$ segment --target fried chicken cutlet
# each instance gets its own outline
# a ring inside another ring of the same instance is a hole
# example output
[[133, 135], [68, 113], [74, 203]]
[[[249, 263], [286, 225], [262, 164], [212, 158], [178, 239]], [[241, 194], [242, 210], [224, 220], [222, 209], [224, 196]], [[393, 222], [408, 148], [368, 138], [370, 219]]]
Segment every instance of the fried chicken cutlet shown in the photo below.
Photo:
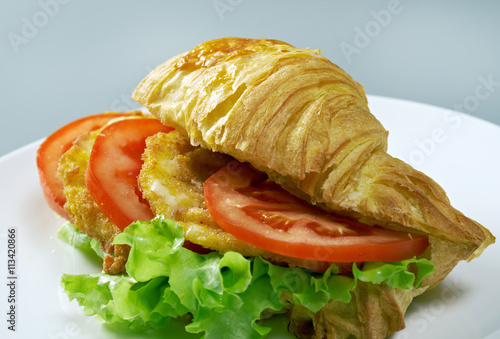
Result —
[[[233, 159], [228, 156], [191, 145], [188, 138], [177, 131], [166, 133], [159, 133], [147, 139], [146, 144], [146, 149], [143, 155], [144, 164], [139, 175], [139, 186], [155, 215], [163, 214], [167, 218], [173, 219], [184, 227], [185, 239], [195, 244], [223, 253], [230, 251], [236, 251], [247, 257], [253, 257], [260, 256], [274, 263], [301, 267], [317, 271], [324, 271], [331, 263], [313, 261], [288, 257], [269, 252], [238, 239], [223, 229], [214, 221], [206, 207], [203, 192], [203, 186], [206, 179], [219, 169]], [[350, 270], [350, 265], [338, 264], [342, 269]]]
[[[107, 124], [99, 129], [82, 135], [76, 139], [71, 148], [62, 155], [59, 161], [58, 174], [62, 179], [64, 186], [64, 193], [67, 200], [64, 206], [69, 215], [71, 222], [81, 231], [85, 233], [91, 238], [96, 239], [101, 245], [101, 249], [107, 254], [103, 262], [103, 269], [106, 273], [113, 274], [120, 274], [125, 273], [125, 266], [128, 256], [129, 250], [129, 246], [125, 245], [112, 245], [114, 237], [122, 231], [111, 222], [92, 197], [85, 183], [85, 173], [94, 143], [101, 130], [109, 125]], [[133, 111], [129, 117], [111, 120], [109, 124], [122, 119], [149, 118], [153, 118], [150, 116], [140, 115], [138, 111]]]

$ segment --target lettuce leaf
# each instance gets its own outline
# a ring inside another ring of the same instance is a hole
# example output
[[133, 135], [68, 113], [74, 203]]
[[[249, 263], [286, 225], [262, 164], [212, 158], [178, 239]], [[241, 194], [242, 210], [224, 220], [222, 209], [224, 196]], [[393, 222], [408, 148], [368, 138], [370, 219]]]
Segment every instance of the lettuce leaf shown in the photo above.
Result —
[[[362, 270], [359, 270], [357, 266], [353, 266], [353, 273], [354, 277], [360, 280], [377, 284], [384, 282], [390, 287], [398, 287], [404, 289], [409, 289], [413, 287], [419, 288], [424, 277], [430, 274], [434, 271], [434, 265], [429, 261], [425, 259], [418, 259], [415, 258], [393, 263], [375, 262], [369, 262], [365, 263]], [[409, 270], [408, 266], [412, 264], [416, 265], [417, 269], [416, 275]]]
[[[102, 273], [86, 275], [62, 275], [62, 285], [70, 300], [76, 299], [83, 308], [84, 314], [91, 315], [108, 324], [121, 325], [137, 331], [166, 327], [170, 319], [188, 315], [192, 321], [184, 328], [191, 333], [204, 333], [204, 338], [262, 338], [271, 330], [259, 323], [262, 312], [271, 310], [278, 311], [285, 306], [280, 294], [284, 291], [290, 292], [295, 303], [301, 304], [315, 313], [331, 300], [351, 301], [351, 292], [359, 280], [406, 289], [418, 287], [424, 277], [432, 272], [434, 266], [425, 259], [412, 259], [396, 263], [366, 263], [361, 270], [353, 264], [353, 277], [338, 275], [338, 266], [332, 265], [325, 273], [317, 274], [303, 269], [277, 266], [261, 258], [248, 259], [235, 252], [221, 254], [214, 252], [204, 255], [197, 254], [183, 247], [183, 227], [160, 216], [150, 221], [133, 223], [115, 238], [115, 243], [131, 245], [131, 249], [126, 268], [129, 275], [113, 276]], [[72, 241], [77, 244], [87, 241]]]
[[61, 227], [58, 232], [57, 237], [62, 240], [85, 253], [93, 258], [97, 260], [103, 259], [105, 257], [105, 253], [100, 249], [100, 244], [97, 240], [89, 238], [86, 234], [78, 230], [73, 224], [69, 222], [65, 222]]

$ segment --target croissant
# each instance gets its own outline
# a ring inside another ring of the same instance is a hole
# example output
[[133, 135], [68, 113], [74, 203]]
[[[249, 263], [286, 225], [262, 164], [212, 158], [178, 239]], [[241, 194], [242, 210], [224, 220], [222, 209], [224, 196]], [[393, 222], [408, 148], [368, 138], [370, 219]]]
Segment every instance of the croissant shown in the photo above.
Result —
[[289, 315], [300, 323], [300, 319], [312, 319], [315, 324], [315, 337], [383, 337], [404, 327], [403, 315], [412, 298], [442, 281], [458, 262], [476, 257], [496, 239], [488, 230], [452, 207], [444, 190], [429, 177], [387, 153], [387, 132], [378, 120], [370, 113], [364, 88], [339, 67], [322, 56], [319, 50], [299, 49], [281, 41], [262, 39], [223, 38], [206, 42], [163, 63], [145, 78], [134, 91], [132, 98], [141, 104], [166, 125], [172, 126], [188, 137], [192, 145], [229, 155], [242, 162], [248, 162], [293, 194], [327, 210], [354, 217], [366, 223], [391, 229], [426, 235], [430, 245], [423, 255], [435, 265], [435, 272], [425, 278], [419, 290], [405, 291], [378, 286], [357, 286], [356, 298], [349, 304], [342, 306], [331, 303], [315, 315], [302, 313], [299, 305], [293, 305]]

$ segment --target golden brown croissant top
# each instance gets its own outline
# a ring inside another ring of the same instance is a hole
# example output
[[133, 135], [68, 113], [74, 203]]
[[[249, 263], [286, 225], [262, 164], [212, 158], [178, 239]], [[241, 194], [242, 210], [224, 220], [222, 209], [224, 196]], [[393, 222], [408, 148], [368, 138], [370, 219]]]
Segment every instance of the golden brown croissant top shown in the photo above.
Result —
[[242, 160], [251, 162], [255, 166], [273, 169], [280, 174], [303, 180], [308, 173], [322, 173], [339, 156], [345, 156], [357, 147], [345, 141], [350, 139], [366, 148], [386, 148], [386, 132], [381, 125], [369, 112], [363, 88], [341, 69], [315, 51], [295, 48], [285, 43], [277, 41], [228, 38], [209, 41], [184, 54], [174, 57], [159, 67], [143, 81], [135, 91], [133, 98], [147, 107], [165, 123], [186, 131], [193, 144], [232, 155]]
[[175, 127], [189, 136], [191, 143], [214, 151], [228, 154], [241, 161], [247, 161], [257, 168], [266, 172], [286, 189], [307, 200], [388, 228], [404, 230], [429, 235], [430, 246], [426, 254], [436, 266], [436, 272], [423, 283], [428, 286], [433, 286], [445, 277], [459, 260], [471, 258], [494, 241], [494, 237], [484, 228], [452, 207], [443, 189], [429, 177], [387, 154], [387, 132], [380, 123], [369, 111], [364, 89], [344, 71], [321, 55], [318, 51], [299, 49], [280, 41], [231, 38], [225, 38], [206, 42], [185, 53], [166, 61], [143, 80], [131, 96], [165, 124]]

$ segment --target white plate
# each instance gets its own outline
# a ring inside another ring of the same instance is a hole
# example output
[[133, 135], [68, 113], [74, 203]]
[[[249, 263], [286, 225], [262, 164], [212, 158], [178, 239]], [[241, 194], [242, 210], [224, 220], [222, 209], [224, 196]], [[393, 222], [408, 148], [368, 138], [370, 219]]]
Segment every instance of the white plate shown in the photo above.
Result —
[[[91, 318], [85, 317], [74, 303], [69, 303], [60, 286], [60, 276], [64, 273], [76, 274], [98, 272], [101, 268], [55, 237], [61, 221], [45, 204], [39, 184], [35, 163], [35, 155], [39, 142], [35, 142], [0, 158], [0, 312], [0, 338], [37, 338], [128, 338], [145, 336], [112, 331]], [[500, 181], [498, 176], [500, 140], [500, 127], [472, 117], [436, 107], [399, 100], [369, 96], [370, 108], [390, 132], [389, 137], [390, 153], [407, 161], [439, 182], [447, 192], [454, 206], [489, 228], [495, 234], [500, 234], [498, 220]], [[500, 295], [497, 288], [500, 279], [499, 248], [493, 244], [480, 258], [468, 263], [462, 262], [438, 287], [419, 297], [412, 303], [406, 315], [407, 329], [396, 334], [392, 338], [485, 338], [498, 338], [500, 326]], [[7, 247], [7, 231], [10, 227], [17, 230], [16, 291], [16, 334], [7, 329], [8, 296]], [[270, 338], [289, 338], [283, 318], [274, 321]], [[167, 333], [172, 338], [189, 338], [179, 323], [174, 323]]]

